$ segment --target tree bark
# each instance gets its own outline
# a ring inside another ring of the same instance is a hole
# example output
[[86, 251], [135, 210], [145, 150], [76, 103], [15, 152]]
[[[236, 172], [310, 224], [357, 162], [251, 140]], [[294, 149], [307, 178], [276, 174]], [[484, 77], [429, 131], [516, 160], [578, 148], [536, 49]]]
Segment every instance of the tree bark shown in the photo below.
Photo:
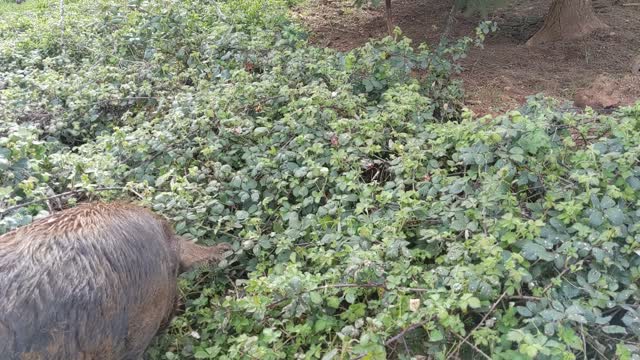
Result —
[[580, 38], [600, 29], [605, 29], [609, 27], [595, 15], [592, 4], [592, 0], [554, 0], [548, 13], [545, 17], [544, 25], [527, 43], [528, 46], [533, 46], [560, 40], [571, 40]]

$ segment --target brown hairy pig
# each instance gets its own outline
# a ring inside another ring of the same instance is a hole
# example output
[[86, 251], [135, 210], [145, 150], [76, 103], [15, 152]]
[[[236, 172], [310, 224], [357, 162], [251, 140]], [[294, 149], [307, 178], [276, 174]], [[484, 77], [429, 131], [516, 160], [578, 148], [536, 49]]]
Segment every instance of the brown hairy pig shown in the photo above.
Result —
[[156, 333], [165, 327], [171, 320], [177, 299], [177, 275], [196, 265], [220, 262], [231, 245], [223, 243], [211, 247], [199, 246], [177, 236], [164, 219], [148, 210], [134, 205], [96, 203], [83, 205], [62, 211], [0, 236], [0, 357], [4, 360], [139, 360]]

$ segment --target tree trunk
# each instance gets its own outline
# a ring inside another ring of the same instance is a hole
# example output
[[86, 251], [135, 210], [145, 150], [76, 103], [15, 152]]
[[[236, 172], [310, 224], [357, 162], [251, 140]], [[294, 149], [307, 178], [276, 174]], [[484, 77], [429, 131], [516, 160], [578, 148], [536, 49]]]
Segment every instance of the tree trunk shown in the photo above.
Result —
[[393, 30], [394, 30], [392, 17], [391, 4], [391, 0], [385, 0], [386, 21], [389, 35], [393, 37]]
[[592, 0], [554, 0], [548, 13], [545, 18], [544, 25], [527, 43], [528, 46], [533, 46], [560, 40], [573, 40], [587, 35], [596, 30], [608, 28], [595, 14], [592, 5]]

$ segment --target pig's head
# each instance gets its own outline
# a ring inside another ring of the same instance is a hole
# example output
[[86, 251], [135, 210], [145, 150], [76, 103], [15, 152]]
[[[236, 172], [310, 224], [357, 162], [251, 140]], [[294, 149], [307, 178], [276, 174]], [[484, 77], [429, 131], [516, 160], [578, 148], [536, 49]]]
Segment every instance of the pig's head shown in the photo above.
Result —
[[231, 245], [227, 243], [222, 243], [212, 246], [201, 246], [181, 237], [178, 237], [179, 249], [179, 274], [193, 269], [194, 267], [203, 266], [214, 265], [218, 263], [229, 255], [233, 249]]

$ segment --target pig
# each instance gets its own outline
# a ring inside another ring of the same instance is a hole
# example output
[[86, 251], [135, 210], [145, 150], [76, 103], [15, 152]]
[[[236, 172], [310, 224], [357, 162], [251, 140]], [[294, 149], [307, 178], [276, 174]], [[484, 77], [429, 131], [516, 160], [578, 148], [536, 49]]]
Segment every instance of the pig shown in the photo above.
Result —
[[178, 301], [177, 276], [197, 266], [218, 264], [232, 248], [226, 242], [210, 247], [197, 245], [176, 235], [166, 220], [146, 209], [132, 204], [118, 203], [91, 203], [64, 210], [0, 236], [0, 357], [4, 360], [139, 360], [156, 334], [167, 326], [172, 318]]

